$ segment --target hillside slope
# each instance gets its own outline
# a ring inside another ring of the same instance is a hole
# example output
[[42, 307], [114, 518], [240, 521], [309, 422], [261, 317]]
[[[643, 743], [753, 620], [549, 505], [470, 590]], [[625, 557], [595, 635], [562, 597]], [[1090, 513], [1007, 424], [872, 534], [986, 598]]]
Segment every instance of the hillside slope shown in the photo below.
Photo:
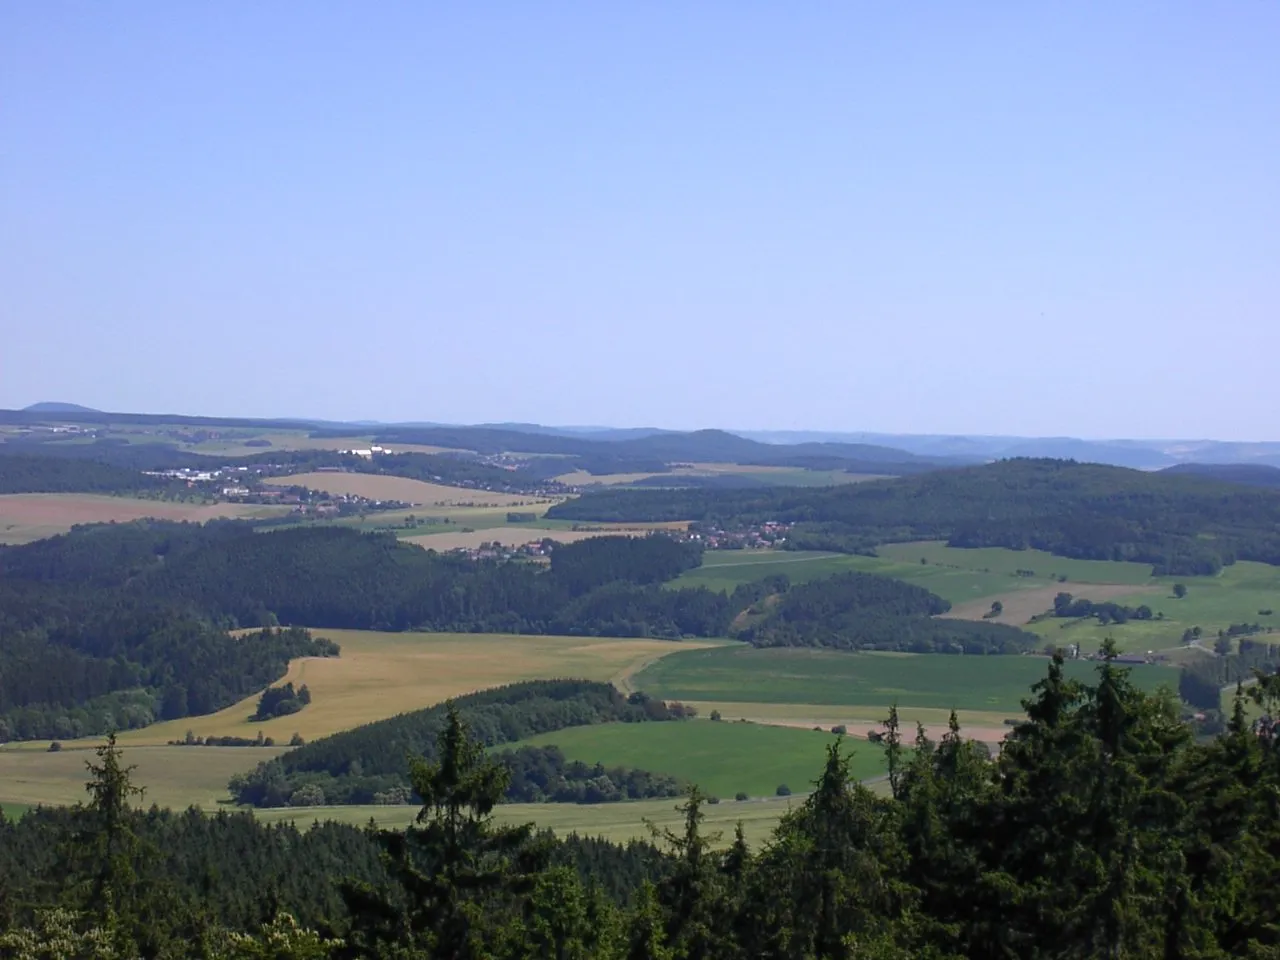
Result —
[[870, 552], [879, 544], [924, 539], [944, 540], [956, 547], [1036, 548], [1073, 558], [1150, 562], [1159, 574], [1211, 574], [1240, 558], [1280, 564], [1280, 493], [1201, 478], [1066, 461], [1014, 459], [977, 467], [937, 471], [921, 476], [832, 488], [743, 490], [601, 491], [561, 504], [549, 511], [548, 517], [580, 521], [657, 521], [684, 520], [730, 526], [775, 520], [795, 524], [789, 543], [794, 548]]

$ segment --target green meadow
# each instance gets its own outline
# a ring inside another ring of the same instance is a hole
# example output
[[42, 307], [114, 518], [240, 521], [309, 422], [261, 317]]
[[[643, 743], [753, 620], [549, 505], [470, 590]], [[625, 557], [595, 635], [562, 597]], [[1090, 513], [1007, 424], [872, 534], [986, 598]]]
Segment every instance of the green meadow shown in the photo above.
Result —
[[[641, 769], [676, 777], [699, 786], [705, 793], [725, 799], [743, 791], [753, 797], [774, 796], [780, 784], [797, 793], [806, 792], [822, 770], [827, 748], [835, 739], [828, 731], [721, 721], [697, 720], [682, 722], [648, 723], [617, 723], [570, 728], [521, 741], [514, 745], [558, 746], [570, 760]], [[884, 756], [879, 748], [864, 742], [852, 744], [852, 774], [860, 780], [881, 775]]]
[[1053, 581], [1064, 575], [1068, 581], [1095, 583], [1143, 585], [1153, 582], [1151, 565], [1139, 563], [1068, 559], [1038, 550], [1014, 550], [1002, 548], [954, 548], [938, 540], [884, 545], [876, 550], [880, 557], [899, 562], [920, 564], [922, 558], [929, 564], [963, 570], [1015, 576], [1021, 571], [1035, 575], [1029, 579]]
[[[1095, 646], [1107, 637], [1112, 637], [1126, 649], [1166, 650], [1181, 646], [1184, 631], [1201, 627], [1204, 644], [1211, 648], [1218, 631], [1236, 623], [1257, 624], [1264, 628], [1280, 629], [1280, 568], [1258, 563], [1238, 562], [1212, 577], [1178, 578], [1161, 578], [1153, 582], [1161, 588], [1159, 592], [1115, 597], [1116, 602], [1134, 606], [1145, 603], [1166, 619], [1103, 626], [1095, 619], [1073, 621], [1046, 619], [1027, 628], [1055, 643], [1080, 643], [1086, 648]], [[1187, 586], [1187, 595], [1180, 600], [1173, 596], [1172, 587], [1176, 581]], [[1062, 589], [1070, 591], [1070, 584], [1064, 584]], [[1280, 635], [1272, 640], [1280, 643]]]
[[702, 586], [719, 591], [732, 591], [736, 586], [776, 574], [785, 575], [795, 584], [850, 571], [866, 572], [900, 579], [923, 586], [953, 603], [960, 603], [1009, 591], [1045, 585], [1048, 581], [1029, 581], [1006, 573], [923, 564], [883, 558], [802, 551], [721, 551], [706, 553], [702, 566], [687, 572], [673, 582], [672, 586]]
[[[857, 653], [803, 648], [754, 648], [742, 646], [678, 652], [648, 666], [633, 678], [633, 685], [656, 697], [683, 701], [818, 705], [886, 708], [895, 702], [905, 707], [983, 711], [1011, 716], [1021, 714], [1021, 701], [1031, 695], [1030, 686], [1044, 677], [1049, 661], [1040, 656], [975, 656]], [[1164, 684], [1176, 689], [1177, 673], [1168, 667], [1144, 666], [1132, 670], [1133, 680], [1147, 690]], [[1074, 660], [1066, 665], [1068, 675], [1089, 683], [1097, 665]]]
[[[1211, 577], [1153, 577], [1150, 564], [1068, 559], [1037, 550], [1018, 551], [1000, 548], [959, 549], [934, 541], [881, 545], [876, 557], [797, 551], [725, 551], [706, 554], [702, 566], [683, 574], [672, 585], [725, 590], [775, 574], [785, 574], [794, 584], [853, 570], [889, 576], [927, 588], [952, 603], [962, 617], [979, 602], [1001, 599], [1012, 613], [1002, 622], [1025, 627], [1053, 644], [1080, 643], [1085, 651], [1095, 650], [1109, 636], [1125, 651], [1176, 651], [1186, 630], [1199, 626], [1210, 644], [1219, 630], [1242, 621], [1280, 629], [1280, 568], [1249, 562], [1238, 563]], [[1106, 585], [1109, 589], [1095, 597], [1134, 607], [1146, 605], [1164, 618], [1103, 626], [1095, 619], [1075, 621], [1048, 619], [1027, 625], [1028, 619], [1051, 608], [1053, 595], [1060, 591], [1088, 596], [1088, 585]], [[1181, 600], [1173, 598], [1173, 584], [1185, 583], [1189, 593]], [[1132, 594], [1120, 588], [1133, 587]]]

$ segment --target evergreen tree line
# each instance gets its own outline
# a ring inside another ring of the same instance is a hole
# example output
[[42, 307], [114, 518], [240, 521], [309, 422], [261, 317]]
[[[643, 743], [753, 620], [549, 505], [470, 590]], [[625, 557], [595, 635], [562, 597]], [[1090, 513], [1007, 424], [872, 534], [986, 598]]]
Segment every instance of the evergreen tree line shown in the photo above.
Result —
[[[525, 682], [491, 689], [456, 699], [452, 707], [441, 705], [406, 713], [314, 740], [231, 780], [229, 790], [238, 803], [260, 806], [391, 803], [410, 802], [411, 757], [435, 758], [436, 743], [452, 708], [464, 717], [476, 740], [487, 748], [575, 726], [612, 722], [652, 722], [684, 719], [691, 711], [678, 704], [668, 704], [638, 692], [625, 697], [609, 684], [578, 680]], [[514, 775], [510, 802], [550, 799], [583, 802], [590, 792], [612, 800], [669, 795], [670, 781], [641, 771], [594, 771], [593, 767], [571, 765], [559, 754], [531, 750], [503, 759]], [[587, 781], [609, 778], [590, 787]]]
[[[1280, 728], [1280, 677], [1262, 677], [1246, 692], [1268, 720], [1250, 724], [1242, 691], [1224, 735], [1197, 742], [1168, 701], [1134, 687], [1109, 648], [1092, 684], [1065, 679], [1061, 657], [1053, 660], [997, 756], [965, 738], [955, 719], [939, 742], [901, 730], [894, 710], [883, 726], [889, 777], [883, 793], [851, 780], [847, 748], [837, 738], [808, 795], [783, 817], [767, 842], [752, 850], [740, 828], [728, 845], [705, 829], [704, 798], [694, 789], [684, 803], [681, 829], [653, 831], [657, 847], [556, 842], [526, 826], [499, 826], [491, 816], [510, 775], [470, 734], [458, 711], [448, 713], [431, 761], [415, 761], [410, 778], [423, 809], [405, 831], [324, 827], [304, 834], [232, 817], [127, 813], [131, 782], [108, 748], [93, 773], [87, 807], [7, 827], [0, 855], [9, 930], [0, 950], [17, 941], [34, 957], [54, 939], [105, 945], [95, 956], [528, 959], [537, 958], [712, 960], [764, 957], [786, 960], [952, 958], [1273, 960], [1280, 955]], [[147, 820], [180, 825], [192, 836], [236, 829], [244, 840], [217, 846], [198, 840], [164, 849], [167, 864], [148, 850]], [[75, 828], [48, 832], [59, 817]]]
[[1200, 477], [1148, 472], [1068, 461], [1017, 459], [977, 467], [936, 471], [919, 476], [826, 488], [772, 488], [757, 490], [603, 490], [554, 506], [549, 517], [581, 521], [692, 521], [718, 527], [738, 527], [770, 521], [794, 523], [787, 545], [792, 549], [818, 549], [869, 554], [880, 544], [937, 538], [957, 547], [1036, 548], [1069, 558], [1150, 562], [1158, 575], [1209, 575], [1240, 559], [1280, 565], [1280, 491], [1245, 487]]

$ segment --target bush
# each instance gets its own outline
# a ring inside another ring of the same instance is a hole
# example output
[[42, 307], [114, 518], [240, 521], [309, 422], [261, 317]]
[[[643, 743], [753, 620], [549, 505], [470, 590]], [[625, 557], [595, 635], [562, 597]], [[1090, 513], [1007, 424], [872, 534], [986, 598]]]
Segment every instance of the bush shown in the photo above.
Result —
[[831, 733], [837, 735], [842, 736], [847, 734], [847, 729], [846, 725], [841, 724], [831, 727]]
[[738, 791], [735, 796], [735, 800], [739, 802], [746, 801], [748, 798], [748, 794], [744, 791]]
[[299, 733], [295, 732], [290, 739], [289, 746], [294, 747], [304, 745], [305, 741]]
[[719, 804], [720, 800], [718, 796], [712, 796], [706, 797], [706, 802], [709, 804]]
[[790, 796], [792, 793], [791, 789], [786, 784], [782, 784], [777, 787], [775, 792], [777, 796], [781, 797]]
[[62, 743], [58, 741], [54, 741], [49, 744], [48, 752], [58, 752], [62, 750]]
[[319, 806], [324, 805], [326, 798], [323, 788], [319, 784], [311, 783], [303, 786], [294, 791], [289, 800], [290, 806], [301, 807]]
[[713, 709], [710, 714], [710, 720], [713, 721], [718, 722], [722, 720], [722, 716], [719, 710]]

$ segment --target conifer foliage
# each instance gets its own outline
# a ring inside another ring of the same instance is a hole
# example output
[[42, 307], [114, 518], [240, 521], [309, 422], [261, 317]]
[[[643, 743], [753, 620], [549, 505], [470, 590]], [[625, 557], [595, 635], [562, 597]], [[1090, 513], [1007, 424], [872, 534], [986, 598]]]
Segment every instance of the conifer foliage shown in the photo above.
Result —
[[[753, 851], [740, 827], [729, 844], [705, 829], [705, 798], [693, 788], [681, 806], [682, 827], [654, 833], [659, 847], [562, 840], [494, 822], [491, 814], [507, 788], [508, 771], [484, 750], [457, 709], [448, 709], [430, 760], [414, 761], [410, 779], [423, 804], [416, 822], [405, 832], [330, 826], [303, 833], [238, 817], [137, 812], [131, 773], [110, 741], [90, 766], [90, 802], [70, 813], [39, 811], [0, 829], [0, 957], [396, 958], [612, 960], [800, 960], [1012, 958], [1031, 960], [1224, 960], [1236, 957], [1271, 960], [1280, 955], [1280, 677], [1264, 675], [1238, 693], [1227, 732], [1213, 741], [1194, 741], [1169, 700], [1137, 689], [1109, 651], [1091, 683], [1068, 680], [1060, 658], [1052, 661], [998, 755], [967, 739], [955, 716], [936, 743], [919, 728], [909, 748], [893, 714], [884, 724], [893, 762], [886, 790], [851, 781], [848, 741], [833, 741], [822, 770], [763, 845]], [[295, 859], [298, 870], [279, 872], [272, 851]]]

